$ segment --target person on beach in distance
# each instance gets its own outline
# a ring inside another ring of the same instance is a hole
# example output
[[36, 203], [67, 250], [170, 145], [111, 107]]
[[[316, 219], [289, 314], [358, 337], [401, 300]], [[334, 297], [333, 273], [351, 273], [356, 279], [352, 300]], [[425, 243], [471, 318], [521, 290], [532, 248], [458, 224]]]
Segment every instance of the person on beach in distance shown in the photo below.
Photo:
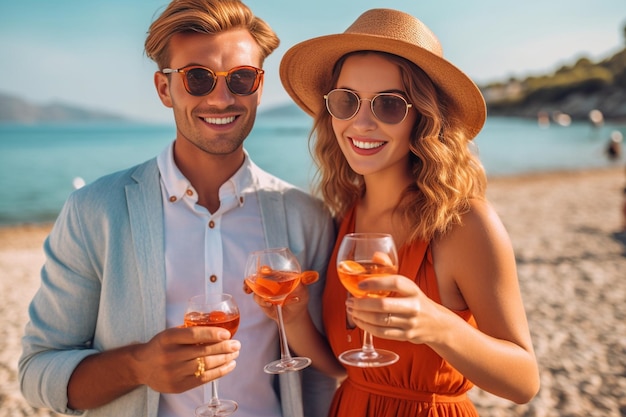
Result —
[[[31, 302], [19, 366], [19, 381], [24, 397], [35, 407], [48, 407], [59, 413], [95, 416], [193, 416], [195, 408], [211, 398], [204, 398], [205, 383], [220, 377], [221, 397], [234, 399], [240, 404], [236, 416], [299, 416], [304, 415], [326, 416], [336, 381], [312, 369], [279, 377], [262, 372], [264, 364], [276, 358], [279, 352], [277, 327], [240, 288], [248, 252], [279, 244], [289, 247], [298, 257], [304, 269], [321, 271], [319, 282], [312, 285], [311, 310], [321, 328], [321, 296], [324, 272], [333, 246], [335, 231], [332, 217], [321, 201], [256, 167], [242, 146], [253, 125], [263, 89], [263, 61], [280, 42], [270, 27], [239, 0], [173, 0], [151, 25], [145, 43], [146, 54], [159, 65], [153, 79], [161, 102], [172, 110], [176, 124], [176, 139], [157, 157], [127, 170], [109, 175], [72, 193], [45, 243], [46, 262], [42, 270], [41, 286]], [[233, 293], [242, 314], [236, 340], [229, 340], [230, 332], [216, 327], [181, 328], [187, 299], [204, 291]]]
[[[622, 196], [621, 211], [621, 217], [622, 221], [621, 230], [622, 233], [626, 233], [626, 183], [624, 187], [622, 190]], [[626, 175], [626, 170], [625, 173]]]
[[621, 207], [622, 223], [621, 229], [622, 233], [626, 233], [626, 186], [625, 186], [622, 191], [622, 195], [623, 195]]
[[[363, 13], [344, 33], [319, 37], [296, 44], [284, 54], [279, 71], [285, 88], [297, 104], [315, 119], [311, 137], [315, 160], [319, 168], [319, 190], [341, 225], [329, 266], [323, 300], [324, 328], [335, 355], [362, 346], [362, 329], [374, 334], [376, 348], [392, 350], [401, 358], [391, 366], [370, 368], [347, 367], [347, 375], [335, 395], [329, 416], [476, 416], [478, 412], [465, 394], [474, 384], [489, 392], [520, 404], [530, 401], [539, 390], [538, 370], [519, 286], [514, 255], [507, 232], [485, 196], [486, 176], [480, 160], [467, 148], [481, 129], [486, 117], [485, 103], [478, 87], [462, 72], [445, 59], [438, 39], [421, 21], [398, 10], [374, 9]], [[392, 235], [399, 249], [399, 274], [362, 281], [361, 289], [391, 291], [387, 298], [350, 298], [340, 283], [336, 270], [337, 249], [344, 234], [352, 232], [384, 232]], [[304, 305], [289, 303], [284, 315], [291, 349], [316, 361], [324, 360], [310, 341], [323, 338], [318, 332], [305, 332], [301, 323], [309, 317]], [[300, 298], [307, 290], [301, 285], [295, 295]]]
[[610, 137], [605, 150], [607, 156], [610, 161], [620, 161], [622, 154], [622, 144], [623, 136], [621, 132], [617, 130], [611, 131]]

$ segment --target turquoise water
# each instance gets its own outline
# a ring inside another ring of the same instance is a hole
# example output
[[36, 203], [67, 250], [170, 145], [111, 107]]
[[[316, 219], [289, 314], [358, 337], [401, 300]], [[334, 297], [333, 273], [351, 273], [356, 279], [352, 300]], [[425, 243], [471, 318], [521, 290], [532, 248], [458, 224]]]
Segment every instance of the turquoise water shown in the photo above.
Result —
[[[72, 188], [72, 181], [78, 176], [88, 183], [105, 174], [134, 165], [158, 154], [175, 136], [174, 126], [163, 126], [109, 123], [100, 125], [89, 124], [23, 125], [0, 124], [0, 224], [53, 221]], [[510, 175], [523, 173], [593, 168], [611, 165], [603, 152], [611, 131], [617, 129], [626, 136], [626, 126], [607, 125], [595, 129], [586, 123], [574, 123], [566, 128], [554, 125], [546, 129], [539, 128], [534, 121], [503, 118], [491, 118], [475, 141], [479, 149], [479, 154], [490, 176]], [[307, 190], [313, 171], [307, 145], [310, 119], [303, 114], [288, 112], [283, 116], [259, 114], [253, 134], [246, 140], [246, 147], [256, 163], [265, 169]]]

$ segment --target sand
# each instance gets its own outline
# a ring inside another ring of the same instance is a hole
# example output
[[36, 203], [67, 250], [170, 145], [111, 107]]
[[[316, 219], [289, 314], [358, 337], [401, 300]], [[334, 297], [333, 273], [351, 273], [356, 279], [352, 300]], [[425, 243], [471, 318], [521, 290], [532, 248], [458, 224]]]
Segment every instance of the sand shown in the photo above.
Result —
[[[580, 172], [535, 175], [490, 179], [488, 196], [498, 212], [510, 234], [516, 253], [520, 283], [541, 373], [541, 390], [529, 404], [517, 405], [476, 389], [470, 392], [482, 416], [592, 416], [615, 417], [626, 416], [626, 233], [622, 232], [621, 206], [624, 198], [622, 191], [626, 183], [623, 166], [608, 169]], [[23, 399], [18, 389], [16, 365], [20, 354], [20, 339], [27, 316], [27, 305], [38, 285], [38, 275], [43, 259], [41, 246], [50, 225], [25, 225], [0, 228], [0, 307], [0, 369], [0, 417], [17, 416], [58, 416], [46, 410], [34, 410]]]

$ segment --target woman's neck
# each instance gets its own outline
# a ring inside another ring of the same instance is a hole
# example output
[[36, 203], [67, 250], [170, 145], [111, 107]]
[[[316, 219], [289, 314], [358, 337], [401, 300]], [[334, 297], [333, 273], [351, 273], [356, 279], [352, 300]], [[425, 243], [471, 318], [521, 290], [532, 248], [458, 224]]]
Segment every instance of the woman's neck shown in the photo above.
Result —
[[406, 188], [414, 182], [409, 172], [395, 172], [376, 173], [365, 177], [365, 193], [356, 208], [355, 232], [375, 232], [388, 233], [394, 236], [397, 245], [401, 245], [409, 235], [407, 228], [396, 209]]

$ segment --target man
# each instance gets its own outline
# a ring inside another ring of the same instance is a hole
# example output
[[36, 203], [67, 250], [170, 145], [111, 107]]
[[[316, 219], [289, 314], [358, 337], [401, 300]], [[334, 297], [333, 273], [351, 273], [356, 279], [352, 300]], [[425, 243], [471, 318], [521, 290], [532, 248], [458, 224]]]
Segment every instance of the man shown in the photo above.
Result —
[[[220, 377], [220, 396], [239, 402], [238, 416], [299, 416], [302, 412], [297, 373], [278, 389], [274, 376], [263, 373], [264, 364], [276, 358], [278, 350], [277, 327], [242, 290], [243, 270], [247, 253], [264, 247], [287, 246], [297, 255], [304, 269], [324, 271], [334, 237], [331, 218], [320, 202], [290, 185], [258, 169], [242, 146], [253, 126], [263, 86], [262, 62], [280, 43], [271, 28], [238, 0], [174, 0], [150, 27], [145, 51], [159, 66], [153, 80], [162, 103], [173, 110], [176, 126], [176, 140], [156, 158], [130, 169], [102, 178], [70, 195], [44, 247], [47, 259], [42, 272], [42, 286], [31, 303], [19, 366], [19, 376], [23, 394], [34, 407], [48, 407], [60, 413], [100, 416], [191, 416], [195, 408], [209, 399], [203, 388], [206, 383]], [[229, 340], [228, 332], [216, 327], [181, 328], [187, 298], [206, 291], [231, 293], [239, 305], [242, 319], [235, 340]], [[314, 393], [313, 403], [304, 407], [310, 414], [325, 415], [335, 383], [308, 369], [302, 374], [305, 384], [311, 375], [319, 384], [304, 387], [304, 394]], [[323, 278], [310, 289], [309, 305], [314, 316], [319, 318], [319, 298], [323, 284]]]

